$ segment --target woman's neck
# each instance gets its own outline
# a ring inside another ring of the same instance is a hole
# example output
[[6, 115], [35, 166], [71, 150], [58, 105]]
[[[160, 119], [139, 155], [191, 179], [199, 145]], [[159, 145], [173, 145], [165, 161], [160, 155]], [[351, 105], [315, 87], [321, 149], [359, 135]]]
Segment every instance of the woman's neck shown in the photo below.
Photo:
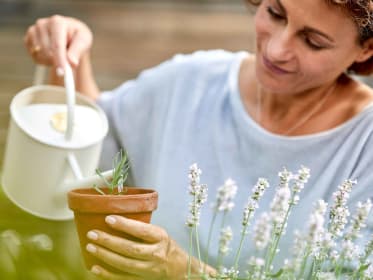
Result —
[[286, 135], [290, 135], [294, 132], [302, 130], [302, 127], [310, 127], [312, 124], [314, 119], [320, 114], [325, 111], [326, 106], [335, 92], [337, 87], [336, 81], [335, 82], [304, 92], [294, 93], [279, 93], [266, 91], [259, 86], [257, 86], [256, 103], [258, 115], [256, 116], [256, 121], [262, 126], [271, 131]]
[[[349, 119], [362, 110], [364, 104], [373, 103], [373, 96], [370, 90], [360, 93], [362, 85], [354, 81], [345, 75], [338, 80], [303, 92], [293, 93], [278, 93], [267, 91], [259, 86], [256, 80], [254, 64], [251, 57], [242, 63], [239, 80], [241, 98], [248, 113], [261, 127], [273, 133], [285, 135], [303, 135], [321, 132], [336, 127]], [[366, 96], [364, 100], [356, 97], [358, 94]]]

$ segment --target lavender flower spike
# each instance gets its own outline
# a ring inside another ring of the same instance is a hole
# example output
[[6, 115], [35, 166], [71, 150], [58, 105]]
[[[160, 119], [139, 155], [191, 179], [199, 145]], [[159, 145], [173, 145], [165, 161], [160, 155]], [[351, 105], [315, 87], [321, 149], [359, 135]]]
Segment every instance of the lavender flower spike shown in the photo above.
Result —
[[235, 182], [231, 179], [227, 179], [224, 184], [220, 187], [219, 187], [216, 199], [216, 204], [212, 206], [218, 211], [222, 211], [223, 212], [232, 210], [234, 206], [234, 202], [233, 201], [235, 196], [237, 192], [237, 186]]
[[339, 186], [338, 190], [334, 194], [334, 204], [330, 211], [330, 216], [329, 231], [334, 237], [341, 236], [344, 229], [348, 221], [347, 219], [350, 214], [347, 205], [347, 201], [349, 197], [352, 190], [353, 185], [357, 182], [353, 180], [345, 180], [342, 185]]
[[199, 225], [200, 211], [202, 205], [206, 202], [207, 198], [207, 185], [200, 185], [200, 177], [201, 171], [198, 167], [196, 163], [190, 166], [189, 177], [190, 182], [189, 187], [189, 193], [192, 195], [193, 199], [189, 205], [189, 209], [190, 213], [188, 217], [186, 222], [187, 226], [192, 227]]

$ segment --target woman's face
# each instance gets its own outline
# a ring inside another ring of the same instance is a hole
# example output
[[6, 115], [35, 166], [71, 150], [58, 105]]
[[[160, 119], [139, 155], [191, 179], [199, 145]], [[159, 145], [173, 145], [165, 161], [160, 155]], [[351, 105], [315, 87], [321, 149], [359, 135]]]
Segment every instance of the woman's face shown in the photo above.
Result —
[[341, 11], [326, 4], [324, 0], [264, 0], [258, 8], [255, 18], [257, 53], [257, 61], [256, 65], [257, 77], [262, 87], [269, 91], [281, 93], [294, 93], [312, 89], [323, 85], [332, 81], [348, 68], [351, 64], [359, 58], [362, 52], [362, 48], [357, 42], [358, 32], [353, 20]]

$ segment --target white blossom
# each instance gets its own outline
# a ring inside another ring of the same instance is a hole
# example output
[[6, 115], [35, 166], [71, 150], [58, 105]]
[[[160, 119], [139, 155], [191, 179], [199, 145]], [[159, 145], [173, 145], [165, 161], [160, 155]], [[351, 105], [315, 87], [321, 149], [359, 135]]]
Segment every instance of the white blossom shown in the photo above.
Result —
[[265, 280], [266, 278], [264, 273], [262, 273], [262, 268], [263, 268], [265, 264], [265, 260], [261, 258], [257, 257], [251, 256], [248, 262], [249, 267], [249, 271], [246, 272], [246, 273], [249, 278], [250, 279], [261, 280]]
[[332, 234], [327, 231], [325, 231], [321, 234], [319, 239], [311, 250], [312, 250], [312, 255], [316, 258], [314, 259], [321, 260], [326, 259], [330, 254], [331, 250], [335, 247], [336, 244], [332, 236]]
[[336, 262], [340, 257], [340, 255], [338, 251], [336, 250], [331, 250], [329, 254], [329, 257], [331, 261]]
[[276, 235], [281, 235], [285, 234], [287, 224], [287, 220], [286, 222], [288, 211], [290, 206], [291, 198], [291, 191], [289, 185], [290, 180], [295, 176], [285, 168], [279, 173], [280, 182], [279, 186], [276, 191], [273, 199], [270, 205], [270, 215], [272, 222], [274, 225], [273, 229]]
[[355, 214], [352, 219], [351, 225], [350, 225], [344, 238], [350, 240], [354, 240], [357, 238], [361, 237], [360, 233], [361, 229], [366, 227], [366, 221], [372, 207], [372, 203], [370, 199], [369, 199], [364, 203], [363, 203], [359, 201], [356, 206], [357, 209]]
[[284, 268], [285, 270], [293, 273], [297, 271], [299, 271], [303, 261], [304, 255], [307, 245], [307, 240], [304, 235], [304, 234], [299, 231], [300, 230], [295, 230], [294, 232], [293, 245], [291, 251], [292, 255], [292, 259], [289, 260], [287, 259], [284, 260]]
[[335, 277], [334, 273], [330, 272], [318, 272], [316, 275], [316, 279], [319, 280], [336, 280], [336, 275]]
[[189, 187], [189, 191], [191, 195], [194, 195], [199, 187], [200, 180], [200, 176], [202, 173], [203, 172], [199, 169], [197, 164], [195, 163], [191, 165], [189, 169], [189, 173], [188, 177], [190, 182]]
[[236, 279], [238, 277], [239, 273], [240, 272], [233, 267], [232, 267], [228, 269], [226, 268], [222, 268], [221, 273], [220, 271], [218, 278], [216, 279]]
[[359, 246], [355, 244], [350, 240], [343, 240], [341, 243], [341, 252], [340, 254], [342, 259], [348, 260], [350, 261], [358, 258], [359, 256]]
[[224, 227], [226, 228], [221, 229], [221, 233], [219, 243], [219, 253], [224, 256], [225, 255], [227, 255], [230, 250], [229, 245], [233, 237], [233, 232], [230, 226]]
[[347, 202], [351, 192], [352, 188], [356, 183], [356, 181], [350, 180], [345, 180], [338, 190], [333, 194], [334, 198], [334, 204], [330, 211], [330, 215], [329, 232], [335, 237], [341, 236], [346, 225], [348, 221], [348, 217], [350, 213], [347, 206]]
[[[275, 230], [277, 234], [281, 234], [280, 230], [281, 230], [282, 226], [284, 229], [286, 226], [286, 220], [285, 222], [287, 212], [289, 207], [289, 203], [291, 196], [291, 192], [289, 187], [282, 187], [277, 189], [275, 196], [271, 203], [271, 210], [270, 215], [271, 219], [276, 226]], [[284, 233], [283, 231], [282, 234]]]
[[258, 202], [263, 195], [265, 191], [269, 186], [269, 184], [267, 180], [263, 178], [259, 178], [256, 184], [252, 189], [252, 194], [249, 198], [247, 203], [244, 209], [242, 225], [245, 226], [249, 224], [249, 222], [253, 215], [255, 210], [259, 207]]
[[253, 236], [255, 247], [259, 250], [261, 250], [265, 248], [269, 243], [271, 239], [271, 234], [272, 228], [271, 219], [268, 213], [267, 212], [263, 212], [258, 219], [254, 227], [254, 231]]
[[298, 171], [297, 175], [294, 176], [295, 181], [293, 186], [292, 188], [293, 192], [298, 193], [303, 189], [305, 184], [307, 183], [310, 176], [310, 169], [303, 166], [301, 166], [301, 167]]
[[192, 201], [189, 205], [189, 211], [190, 213], [188, 217], [186, 222], [187, 226], [192, 227], [199, 225], [200, 211], [202, 205], [206, 202], [207, 198], [207, 185], [200, 184], [200, 177], [201, 171], [198, 167], [196, 163], [190, 166], [189, 177], [190, 182], [189, 187], [189, 192], [192, 197]]
[[310, 216], [310, 218], [308, 224], [308, 236], [307, 238], [310, 245], [312, 247], [319, 241], [321, 237], [324, 232], [324, 224], [325, 220], [324, 216], [326, 212], [327, 207], [327, 203], [323, 200], [318, 200], [315, 205], [315, 208], [313, 212]]
[[216, 199], [216, 203], [212, 206], [218, 211], [230, 211], [232, 210], [234, 206], [234, 202], [233, 201], [235, 196], [237, 192], [237, 186], [235, 182], [231, 179], [229, 177], [222, 186], [218, 188], [217, 196]]

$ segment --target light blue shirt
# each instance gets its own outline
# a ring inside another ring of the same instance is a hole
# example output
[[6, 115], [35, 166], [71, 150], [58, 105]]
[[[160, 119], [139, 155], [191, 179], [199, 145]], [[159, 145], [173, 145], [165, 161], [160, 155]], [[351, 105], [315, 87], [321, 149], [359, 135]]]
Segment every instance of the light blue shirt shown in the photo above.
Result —
[[[300, 204], [294, 207], [287, 228], [287, 232], [280, 245], [281, 251], [276, 263], [282, 263], [283, 258], [290, 256], [289, 250], [293, 240], [293, 230], [306, 228], [308, 216], [315, 202], [321, 198], [330, 202], [332, 194], [345, 179], [357, 179], [358, 182], [350, 200], [353, 205], [359, 200], [363, 201], [372, 196], [373, 176], [373, 107], [369, 106], [362, 112], [345, 123], [328, 131], [310, 135], [290, 137], [273, 134], [260, 127], [246, 112], [238, 89], [238, 78], [240, 63], [247, 54], [243, 52], [233, 53], [220, 50], [196, 52], [190, 55], [178, 55], [156, 67], [142, 72], [137, 79], [129, 81], [112, 91], [101, 95], [99, 103], [106, 112], [111, 126], [109, 134], [105, 141], [102, 160], [103, 167], [110, 168], [113, 155], [122, 146], [127, 150], [131, 163], [131, 176], [134, 185], [156, 189], [159, 193], [159, 206], [153, 217], [152, 222], [165, 228], [176, 241], [187, 250], [189, 229], [184, 225], [188, 214], [188, 205], [191, 199], [188, 194], [188, 172], [190, 164], [195, 163], [202, 169], [201, 182], [207, 184], [209, 189], [209, 200], [203, 208], [200, 225], [200, 239], [202, 250], [205, 246], [212, 213], [210, 205], [215, 200], [217, 188], [222, 185], [227, 178], [232, 178], [238, 184], [238, 192], [235, 201], [235, 207], [228, 217], [226, 225], [230, 225], [234, 230], [233, 251], [237, 248], [241, 228], [242, 212], [252, 188], [259, 177], [267, 178], [271, 185], [260, 202], [260, 211], [268, 210], [276, 187], [279, 183], [278, 172], [284, 167], [291, 171], [295, 172], [303, 165], [311, 169], [311, 178], [300, 195]], [[250, 235], [245, 243], [242, 263], [246, 263], [247, 256], [252, 253], [253, 244]], [[215, 230], [211, 254], [212, 260], [217, 250], [218, 232]], [[227, 258], [233, 259], [233, 254]]]

